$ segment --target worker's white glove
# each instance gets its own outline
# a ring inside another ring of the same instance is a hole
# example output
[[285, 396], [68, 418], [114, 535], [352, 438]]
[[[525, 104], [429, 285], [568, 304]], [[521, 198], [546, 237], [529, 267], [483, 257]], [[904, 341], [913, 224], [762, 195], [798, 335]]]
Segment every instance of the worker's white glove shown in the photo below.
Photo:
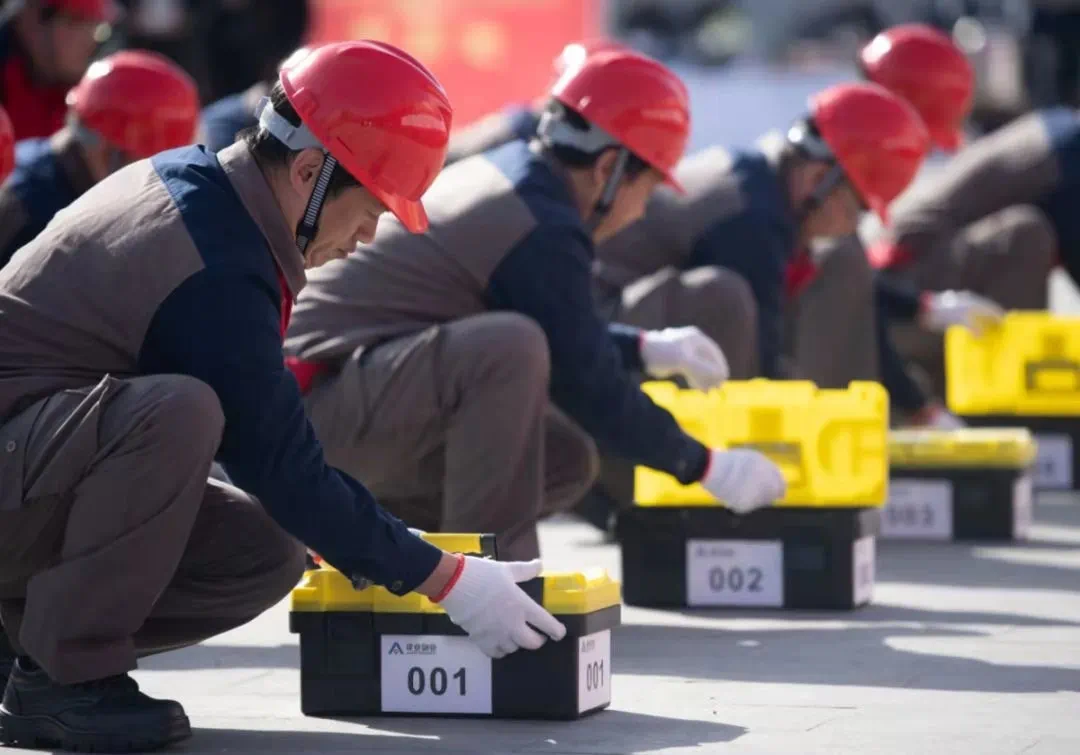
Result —
[[464, 555], [465, 563], [458, 580], [440, 602], [450, 620], [463, 629], [485, 654], [493, 658], [500, 658], [522, 648], [533, 650], [540, 648], [549, 637], [557, 642], [566, 635], [566, 628], [547, 611], [527, 595], [517, 584], [539, 576], [542, 568], [539, 558], [529, 562], [500, 562]]
[[953, 325], [960, 325], [965, 327], [976, 335], [980, 335], [986, 327], [1000, 321], [1005, 314], [1003, 309], [993, 301], [969, 291], [945, 291], [928, 294], [921, 317], [922, 324], [928, 329], [941, 332]]
[[749, 449], [734, 449], [723, 451], [713, 449], [707, 471], [701, 482], [704, 488], [738, 514], [743, 514], [771, 504], [785, 496], [787, 487], [785, 478], [775, 463], [759, 452]]
[[706, 390], [718, 386], [729, 378], [730, 371], [727, 359], [718, 345], [696, 327], [691, 326], [644, 332], [642, 338], [640, 352], [647, 374], [660, 379], [682, 374], [693, 389]]

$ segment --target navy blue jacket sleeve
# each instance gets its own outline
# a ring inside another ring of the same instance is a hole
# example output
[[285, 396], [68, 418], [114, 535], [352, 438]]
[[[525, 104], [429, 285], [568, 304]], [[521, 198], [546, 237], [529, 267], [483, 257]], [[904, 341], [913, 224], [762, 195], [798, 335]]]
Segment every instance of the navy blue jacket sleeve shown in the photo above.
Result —
[[714, 225], [695, 245], [687, 266], [693, 268], [711, 265], [722, 266], [741, 275], [750, 286], [758, 307], [758, 328], [759, 362], [762, 376], [771, 379], [781, 379], [782, 317], [781, 306], [784, 287], [784, 274], [786, 262], [792, 254], [792, 242], [779, 223], [762, 214], [748, 212]]
[[211, 268], [191, 276], [167, 298], [153, 318], [139, 358], [143, 372], [184, 374], [200, 379], [216, 390], [226, 422], [218, 457], [233, 483], [257, 497], [273, 518], [286, 530], [345, 574], [364, 577], [400, 595], [413, 590], [431, 574], [442, 552], [409, 532], [404, 524], [380, 508], [367, 490], [328, 465], [305, 413], [296, 380], [285, 367], [281, 350], [280, 317], [276, 291], [257, 276]]
[[630, 377], [609, 331], [594, 309], [587, 238], [579, 231], [566, 228], [540, 227], [505, 257], [492, 274], [488, 289], [489, 302], [494, 309], [515, 311], [533, 318], [547, 335], [551, 359], [551, 395], [554, 402], [571, 416], [606, 449], [633, 462], [667, 472], [686, 484], [698, 480], [704, 473], [708, 458], [707, 449], [682, 431], [670, 413], [655, 404]]
[[921, 291], [913, 285], [882, 272], [877, 272], [874, 279], [875, 295], [880, 309], [885, 312], [890, 319], [907, 322], [914, 321], [920, 312], [921, 304]]
[[621, 356], [622, 363], [625, 369], [637, 372], [644, 372], [644, 366], [642, 361], [640, 347], [642, 334], [642, 330], [628, 325], [615, 323], [608, 326], [608, 330]]

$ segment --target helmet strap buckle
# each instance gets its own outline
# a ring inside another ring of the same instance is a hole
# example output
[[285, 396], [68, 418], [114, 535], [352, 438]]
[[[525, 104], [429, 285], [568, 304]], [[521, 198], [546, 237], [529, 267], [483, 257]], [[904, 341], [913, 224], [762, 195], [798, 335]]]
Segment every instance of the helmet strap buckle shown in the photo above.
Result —
[[600, 196], [595, 204], [587, 225], [588, 230], [591, 235], [607, 215], [613, 207], [617, 192], [625, 176], [630, 156], [630, 151], [624, 147], [619, 146], [617, 150], [615, 161], [610, 175], [604, 185]]
[[323, 209], [330, 181], [337, 163], [336, 159], [328, 153], [324, 151], [324, 161], [303, 215], [297, 226], [296, 235], [297, 246], [303, 256], [307, 247], [317, 234], [319, 218]]

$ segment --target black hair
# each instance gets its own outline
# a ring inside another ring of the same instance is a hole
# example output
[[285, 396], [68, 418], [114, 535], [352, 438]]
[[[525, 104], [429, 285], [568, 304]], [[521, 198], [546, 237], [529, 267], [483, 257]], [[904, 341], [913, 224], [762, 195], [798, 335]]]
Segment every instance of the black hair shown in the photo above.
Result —
[[[605, 147], [593, 153], [587, 153], [573, 147], [555, 144], [549, 146], [550, 153], [561, 163], [572, 168], [591, 168], [603, 153], [616, 147]], [[557, 117], [575, 131], [587, 132], [591, 126], [581, 114], [556, 100], [552, 100], [545, 106], [545, 111]], [[649, 164], [630, 150], [624, 176], [631, 181], [651, 168]]]
[[[290, 149], [270, 133], [257, 126], [240, 131], [239, 137], [243, 140], [260, 163], [270, 167], [287, 168], [299, 152]], [[280, 82], [273, 84], [269, 96], [269, 106], [292, 126], [300, 125], [301, 119], [286, 96]], [[332, 172], [325, 198], [330, 199], [347, 189], [358, 187], [363, 185], [344, 169], [341, 165], [337, 164]]]

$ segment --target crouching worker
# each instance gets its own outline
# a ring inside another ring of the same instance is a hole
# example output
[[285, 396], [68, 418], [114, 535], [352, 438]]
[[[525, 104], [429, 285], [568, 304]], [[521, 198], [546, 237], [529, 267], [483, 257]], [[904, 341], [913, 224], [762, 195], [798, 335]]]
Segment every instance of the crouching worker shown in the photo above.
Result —
[[543, 515], [573, 506], [598, 474], [595, 444], [689, 483], [698, 481], [738, 511], [749, 511], [781, 497], [786, 486], [778, 468], [764, 456], [751, 451], [713, 452], [682, 432], [675, 420], [640, 390], [627, 368], [659, 373], [699, 371], [710, 384], [722, 380], [727, 368], [717, 347], [695, 330], [664, 334], [623, 327], [609, 329], [592, 306], [590, 272], [593, 244], [637, 218], [654, 186], [667, 179], [684, 150], [689, 127], [688, 97], [681, 80], [655, 60], [625, 52], [604, 52], [567, 69], [554, 86], [535, 142], [517, 141], [446, 168], [424, 198], [432, 219], [426, 235], [419, 217], [385, 223], [372, 243], [317, 272], [298, 303], [286, 343], [294, 369], [312, 386], [306, 402], [329, 460], [359, 475], [411, 525], [431, 530], [496, 532], [501, 552], [512, 558], [534, 558], [539, 552], [536, 523]]
[[[616, 321], [641, 327], [698, 326], [724, 349], [735, 377], [806, 378], [824, 387], [844, 386], [852, 379], [878, 379], [878, 358], [874, 322], [874, 280], [861, 248], [840, 247], [815, 260], [814, 251], [826, 242], [853, 234], [866, 208], [883, 217], [890, 202], [910, 183], [928, 150], [926, 129], [910, 106], [882, 88], [871, 84], [844, 84], [827, 89], [812, 97], [809, 112], [783, 135], [775, 132], [761, 139], [756, 149], [730, 152], [716, 146], [681, 161], [674, 175], [688, 189], [684, 195], [662, 187], [651, 200], [642, 220], [598, 247], [594, 276], [600, 306]], [[790, 330], [785, 327], [785, 312], [792, 312]], [[793, 365], [784, 365], [785, 351], [790, 353]]]
[[[929, 290], [967, 289], [986, 297], [1007, 309], [1046, 309], [1048, 302], [1048, 275], [1060, 263], [1074, 280], [1080, 280], [1080, 215], [1077, 211], [1080, 187], [1080, 113], [1064, 108], [1031, 113], [968, 145], [934, 177], [898, 202], [889, 234], [869, 250], [874, 264], [890, 274]], [[943, 338], [936, 332], [908, 325], [895, 328], [900, 353], [925, 369], [939, 390], [944, 390]]]
[[17, 144], [15, 171], [0, 189], [0, 267], [7, 263], [18, 249], [36, 237], [60, 211], [101, 180], [130, 162], [192, 143], [198, 116], [199, 101], [195, 84], [185, 71], [158, 54], [144, 51], [122, 51], [92, 64], [79, 84], [67, 94], [67, 125], [50, 138], [25, 140]]
[[[564, 635], [565, 629], [515, 584], [539, 574], [540, 563], [508, 564], [450, 555], [426, 543], [378, 506], [361, 483], [327, 466], [304, 412], [295, 379], [285, 367], [280, 343], [293, 299], [305, 283], [305, 271], [372, 237], [379, 216], [387, 209], [422, 230], [421, 197], [445, 159], [452, 108], [435, 78], [406, 53], [376, 42], [350, 42], [325, 46], [281, 73], [256, 132], [216, 155], [198, 146], [162, 153], [123, 169], [79, 198], [0, 272], [0, 608], [5, 632], [18, 653], [0, 708], [0, 742], [25, 746], [112, 752], [150, 750], [190, 736], [189, 722], [179, 703], [149, 698], [128, 675], [141, 656], [186, 646], [243, 624], [282, 599], [302, 575], [305, 543], [348, 576], [384, 585], [396, 595], [416, 591], [441, 602], [449, 615], [493, 658]], [[216, 455], [237, 487], [206, 479]]]

